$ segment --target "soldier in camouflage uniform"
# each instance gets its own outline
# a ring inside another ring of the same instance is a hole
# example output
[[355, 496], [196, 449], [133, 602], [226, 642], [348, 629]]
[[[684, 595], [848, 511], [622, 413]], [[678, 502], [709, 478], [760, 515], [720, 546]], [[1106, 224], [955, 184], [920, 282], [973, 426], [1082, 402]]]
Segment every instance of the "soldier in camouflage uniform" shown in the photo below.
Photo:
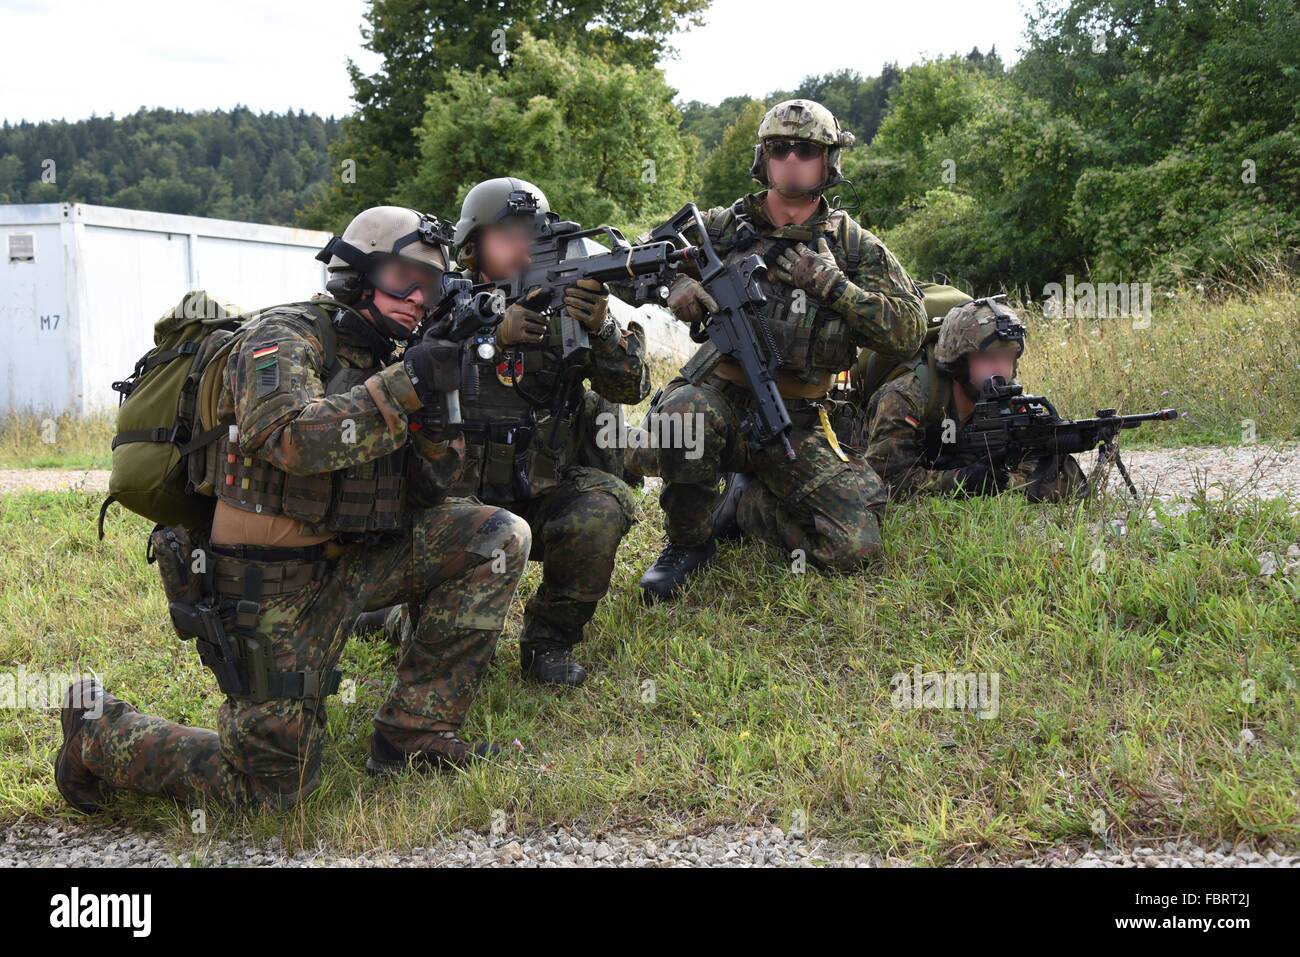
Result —
[[[674, 598], [687, 577], [714, 560], [714, 538], [749, 537], [802, 556], [819, 568], [852, 571], [882, 554], [878, 521], [885, 502], [884, 488], [860, 454], [840, 447], [827, 418], [827, 395], [835, 375], [851, 366], [860, 347], [904, 358], [917, 349], [926, 326], [919, 291], [882, 243], [841, 210], [832, 210], [821, 194], [841, 181], [840, 152], [854, 140], [824, 107], [806, 99], [778, 103], [762, 120], [752, 173], [767, 188], [704, 214], [710, 238], [725, 262], [759, 253], [770, 267], [761, 285], [768, 301], [766, 317], [783, 360], [777, 384], [795, 424], [789, 438], [798, 458], [789, 462], [778, 447], [750, 448], [738, 425], [754, 402], [738, 367], [705, 343], [657, 399], [650, 422], [685, 424], [685, 416], [703, 422], [702, 455], [685, 448], [662, 448], [657, 453], [668, 544], [641, 581], [647, 602]], [[669, 306], [679, 320], [697, 323], [717, 307], [698, 280], [682, 275], [670, 290]], [[726, 496], [719, 500], [719, 479], [729, 472]]]
[[1050, 456], [1013, 463], [973, 451], [957, 452], [951, 439], [970, 417], [984, 381], [997, 374], [1012, 382], [1025, 343], [1025, 329], [1013, 312], [997, 299], [980, 299], [953, 308], [943, 320], [936, 343], [910, 362], [909, 369], [880, 388], [867, 404], [868, 430], [865, 440], [868, 461], [885, 482], [892, 500], [919, 494], [996, 494], [1011, 488], [1022, 491], [1030, 501], [1064, 500], [1087, 495], [1088, 485], [1086, 477], [1072, 455]]
[[395, 354], [437, 300], [449, 240], [436, 221], [408, 209], [381, 206], [362, 213], [326, 247], [331, 298], [271, 308], [249, 321], [233, 341], [214, 405], [223, 437], [207, 448], [204, 465], [218, 496], [210, 529], [158, 529], [151, 538], [179, 631], [184, 615], [206, 614], [217, 629], [199, 638], [199, 650], [226, 694], [217, 731], [179, 725], [138, 711], [89, 680], [70, 687], [62, 715], [64, 741], [55, 762], [57, 784], [70, 805], [93, 812], [114, 788], [167, 796], [189, 803], [290, 807], [319, 786], [326, 697], [339, 687], [337, 664], [357, 612], [402, 601], [415, 608], [413, 637], [401, 650], [387, 699], [375, 716], [367, 769], [372, 773], [462, 765], [496, 752], [495, 745], [465, 743], [456, 736], [491, 657], [524, 568], [531, 538], [527, 524], [500, 507], [443, 500], [463, 461], [464, 441], [447, 423], [444, 394], [459, 386], [458, 349], [449, 343], [420, 341]]
[[[618, 546], [634, 522], [635, 502], [626, 484], [591, 458], [596, 412], [640, 401], [650, 392], [643, 330], [635, 322], [623, 330], [608, 312], [608, 290], [593, 280], [581, 280], [565, 292], [564, 310], [588, 329], [591, 349], [578, 366], [563, 367], [559, 312], [542, 316], [522, 302], [509, 306], [494, 336], [481, 336], [473, 342], [478, 382], [478, 397], [461, 396], [467, 462], [452, 492], [506, 507], [529, 522], [533, 536], [531, 559], [543, 562], [542, 584], [526, 604], [520, 643], [522, 676], [545, 684], [576, 687], [586, 676], [571, 654], [609, 587]], [[466, 194], [454, 237], [463, 274], [477, 282], [506, 280], [526, 268], [536, 220], [551, 213], [547, 199], [537, 186], [517, 178], [505, 177], [480, 182]], [[391, 641], [404, 629], [400, 610], [384, 623]]]

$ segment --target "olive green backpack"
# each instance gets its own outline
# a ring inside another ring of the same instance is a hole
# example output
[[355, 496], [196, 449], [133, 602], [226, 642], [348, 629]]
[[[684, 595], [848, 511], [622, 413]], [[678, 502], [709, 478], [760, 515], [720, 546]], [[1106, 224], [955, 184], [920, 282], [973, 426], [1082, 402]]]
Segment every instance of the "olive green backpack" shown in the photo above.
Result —
[[[942, 390], [927, 388], [936, 376], [933, 351], [943, 319], [951, 309], [971, 301], [971, 297], [952, 286], [929, 283], [917, 283], [924, 294], [923, 304], [927, 315], [927, 328], [921, 347], [914, 356], [903, 362], [883, 356], [873, 351], [863, 350], [850, 372], [850, 383], [857, 400], [864, 409], [869, 407], [873, 397], [885, 384], [909, 372], [915, 372], [926, 380], [927, 392], [938, 405]], [[934, 410], [927, 409], [927, 420]]]
[[[195, 528], [209, 523], [215, 504], [211, 482], [194, 481], [211, 469], [190, 453], [205, 451], [230, 425], [217, 422], [213, 412], [219, 381], [243, 323], [267, 310], [246, 314], [198, 289], [187, 293], [177, 305], [162, 316], [154, 326], [154, 348], [141, 358], [127, 378], [111, 385], [120, 395], [116, 434], [112, 441], [112, 465], [108, 494], [99, 512], [99, 537], [103, 539], [106, 510], [114, 501], [159, 525]], [[324, 301], [313, 304], [328, 366], [333, 366], [336, 343]]]

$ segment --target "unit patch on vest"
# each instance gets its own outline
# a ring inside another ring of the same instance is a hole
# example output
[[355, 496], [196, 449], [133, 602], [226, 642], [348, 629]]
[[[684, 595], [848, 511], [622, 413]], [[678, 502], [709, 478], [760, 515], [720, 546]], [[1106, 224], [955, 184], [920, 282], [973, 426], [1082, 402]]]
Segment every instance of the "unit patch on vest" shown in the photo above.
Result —
[[278, 345], [254, 352], [256, 379], [257, 384], [256, 396], [260, 398], [271, 394], [278, 390], [280, 381], [278, 359], [274, 354], [278, 349]]
[[499, 362], [496, 368], [496, 375], [501, 384], [509, 387], [517, 380], [522, 380], [524, 373], [523, 363], [522, 359], [518, 359], [513, 362], [513, 368], [509, 359]]

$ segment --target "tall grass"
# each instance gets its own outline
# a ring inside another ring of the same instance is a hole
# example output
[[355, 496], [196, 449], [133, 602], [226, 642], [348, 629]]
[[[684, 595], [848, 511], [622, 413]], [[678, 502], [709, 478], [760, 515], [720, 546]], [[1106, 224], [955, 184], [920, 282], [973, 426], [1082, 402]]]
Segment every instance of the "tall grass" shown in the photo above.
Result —
[[1272, 272], [1250, 287], [1221, 288], [1212, 295], [1194, 286], [1155, 293], [1149, 328], [1134, 328], [1133, 319], [1048, 318], [1037, 306], [1021, 306], [1031, 330], [1020, 374], [1029, 391], [1050, 396], [1063, 416], [1089, 416], [1104, 406], [1131, 413], [1172, 406], [1187, 414], [1177, 422], [1153, 424], [1125, 437], [1125, 441], [1173, 446], [1195, 444], [1237, 444], [1244, 441], [1285, 442], [1300, 439], [1300, 296], [1294, 278]]

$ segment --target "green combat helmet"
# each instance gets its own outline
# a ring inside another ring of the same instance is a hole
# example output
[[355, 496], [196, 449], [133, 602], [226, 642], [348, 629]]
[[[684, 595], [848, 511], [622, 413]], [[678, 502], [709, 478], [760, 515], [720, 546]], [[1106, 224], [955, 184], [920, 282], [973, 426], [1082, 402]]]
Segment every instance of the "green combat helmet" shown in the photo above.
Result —
[[1026, 328], [1005, 304], [1005, 295], [974, 300], [952, 309], [944, 317], [934, 351], [935, 359], [940, 363], [951, 368], [970, 354], [996, 348], [1015, 348], [1017, 359], [1023, 354], [1026, 335]]
[[532, 218], [550, 212], [549, 203], [544, 193], [532, 183], [513, 177], [500, 177], [479, 182], [465, 196], [453, 238], [457, 248], [464, 247], [479, 227], [495, 224], [507, 218], [518, 216]]
[[772, 139], [806, 140], [827, 147], [827, 179], [812, 192], [819, 193], [843, 181], [840, 162], [842, 149], [853, 147], [856, 137], [850, 132], [842, 129], [834, 116], [828, 109], [817, 102], [805, 99], [794, 99], [778, 103], [767, 112], [760, 124], [751, 175], [764, 186], [769, 186], [763, 147], [766, 141]]

